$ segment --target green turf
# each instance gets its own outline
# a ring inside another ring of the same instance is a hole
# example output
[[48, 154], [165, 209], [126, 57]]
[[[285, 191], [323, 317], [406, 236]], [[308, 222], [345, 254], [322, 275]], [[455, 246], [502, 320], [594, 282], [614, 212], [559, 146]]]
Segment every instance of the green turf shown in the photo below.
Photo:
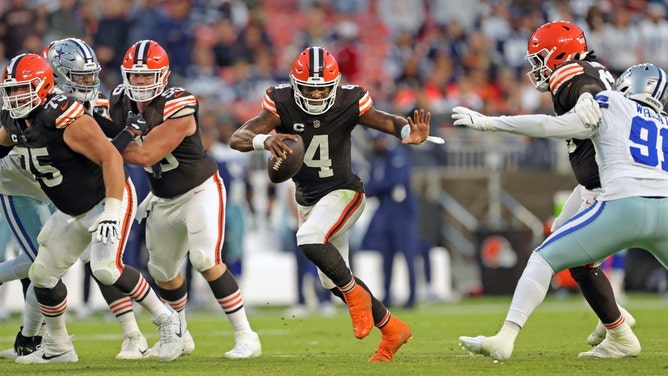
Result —
[[[85, 374], [108, 375], [322, 375], [362, 376], [367, 375], [668, 375], [668, 326], [664, 320], [668, 317], [668, 304], [658, 295], [630, 295], [626, 306], [639, 322], [636, 331], [643, 347], [641, 355], [637, 358], [613, 360], [577, 359], [578, 352], [587, 351], [586, 338], [595, 325], [595, 317], [580, 297], [574, 296], [564, 300], [550, 296], [532, 317], [518, 338], [513, 356], [509, 362], [498, 363], [481, 356], [471, 356], [457, 345], [458, 335], [493, 335], [500, 326], [509, 303], [509, 297], [467, 300], [454, 304], [423, 304], [411, 311], [393, 310], [395, 314], [411, 325], [414, 338], [399, 351], [393, 362], [384, 364], [368, 363], [380, 339], [379, 331], [375, 330], [364, 340], [355, 340], [345, 307], [339, 306], [339, 315], [330, 318], [314, 317], [295, 319], [284, 315], [285, 307], [254, 307], [249, 316], [255, 330], [260, 334], [263, 345], [263, 357], [250, 360], [227, 360], [221, 355], [233, 346], [232, 330], [223, 314], [205, 311], [189, 313], [188, 325], [196, 343], [196, 352], [170, 363], [159, 363], [157, 359], [134, 361], [115, 361], [114, 356], [120, 347], [122, 337], [119, 326], [104, 314], [98, 314], [86, 320], [69, 319], [67, 323], [79, 356], [79, 362], [72, 364], [18, 365], [9, 360], [0, 360], [0, 375], [80, 375]], [[17, 314], [0, 326], [0, 349], [11, 347], [20, 322]], [[140, 325], [151, 345], [158, 340], [147, 313], [139, 313]]]

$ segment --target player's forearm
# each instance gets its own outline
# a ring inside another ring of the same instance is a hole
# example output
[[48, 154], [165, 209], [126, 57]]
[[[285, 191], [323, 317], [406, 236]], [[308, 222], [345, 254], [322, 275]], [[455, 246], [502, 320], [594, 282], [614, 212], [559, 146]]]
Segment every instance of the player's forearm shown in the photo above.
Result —
[[103, 178], [105, 186], [105, 197], [110, 198], [115, 198], [121, 200], [123, 195], [125, 180], [125, 175], [123, 163], [123, 159], [119, 156], [108, 157], [103, 160], [102, 166]]
[[230, 141], [230, 148], [243, 152], [253, 151], [253, 139], [257, 134], [248, 129], [244, 129], [240, 128], [232, 134]]
[[507, 116], [489, 117], [488, 119], [491, 130], [499, 131], [532, 137], [549, 138], [559, 138], [563, 139], [576, 138], [582, 139], [590, 137], [593, 133], [592, 129], [586, 128], [582, 123], [578, 115], [573, 113], [569, 113], [558, 117], [546, 115], [529, 115]]

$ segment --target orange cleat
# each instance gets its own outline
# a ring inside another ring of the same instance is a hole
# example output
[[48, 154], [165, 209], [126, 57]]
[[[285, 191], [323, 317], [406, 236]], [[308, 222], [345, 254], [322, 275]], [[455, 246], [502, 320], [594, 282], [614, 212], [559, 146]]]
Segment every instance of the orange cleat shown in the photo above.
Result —
[[397, 318], [392, 316], [387, 324], [381, 329], [382, 337], [380, 344], [374, 355], [369, 360], [369, 362], [388, 362], [392, 360], [396, 351], [412, 337], [411, 331], [408, 325]]
[[357, 284], [350, 292], [343, 294], [352, 320], [355, 338], [362, 339], [369, 335], [370, 332], [374, 325], [373, 315], [371, 310], [372, 306], [371, 296], [364, 288]]

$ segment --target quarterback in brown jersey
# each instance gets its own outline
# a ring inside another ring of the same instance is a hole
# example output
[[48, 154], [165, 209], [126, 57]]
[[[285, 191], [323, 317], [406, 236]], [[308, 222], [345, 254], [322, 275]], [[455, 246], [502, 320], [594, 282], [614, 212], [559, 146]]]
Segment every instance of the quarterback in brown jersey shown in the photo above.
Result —
[[[237, 281], [222, 261], [225, 209], [225, 188], [214, 160], [206, 151], [203, 145], [197, 115], [199, 105], [195, 96], [181, 87], [168, 87], [169, 59], [164, 49], [153, 40], [142, 40], [133, 44], [125, 53], [121, 67], [123, 82], [113, 90], [110, 100], [110, 114], [115, 123], [122, 124], [129, 112], [142, 113], [149, 130], [136, 142], [130, 143], [123, 153], [125, 161], [145, 168], [148, 178], [151, 192], [140, 206], [139, 220], [146, 215], [146, 245], [149, 253], [148, 270], [157, 283], [161, 298], [180, 314], [184, 322], [187, 292], [184, 278], [180, 272], [184, 257], [188, 254], [193, 267], [207, 280], [213, 294], [235, 330], [235, 346], [224, 355], [233, 359], [257, 357], [261, 355], [261, 344], [258, 336], [250, 327]], [[184, 353], [192, 352], [195, 346], [191, 335], [187, 330], [184, 334]]]
[[423, 110], [415, 111], [413, 118], [403, 118], [375, 109], [370, 95], [364, 88], [354, 85], [340, 85], [341, 76], [335, 57], [322, 47], [309, 47], [302, 51], [294, 61], [290, 75], [291, 83], [272, 87], [267, 90], [262, 103], [262, 110], [257, 116], [245, 122], [232, 136], [229, 146], [240, 151], [269, 150], [275, 158], [281, 158], [291, 151], [282, 141], [287, 138], [295, 140], [298, 133], [302, 138], [306, 149], [303, 165], [294, 177], [299, 214], [299, 227], [297, 233], [297, 242], [301, 250], [318, 268], [322, 284], [346, 303], [352, 320], [355, 337], [362, 339], [369, 334], [374, 325], [380, 329], [382, 336], [381, 344], [369, 361], [390, 361], [396, 352], [411, 336], [410, 327], [389, 312], [361, 280], [353, 275], [349, 267], [348, 231], [362, 213], [366, 201], [362, 180], [353, 173], [351, 165], [351, 133], [356, 125], [360, 124], [400, 138], [404, 144], [419, 144], [427, 140], [431, 115]]
[[162, 302], [137, 270], [123, 264], [122, 257], [132, 219], [136, 210], [136, 195], [124, 169], [122, 157], [91, 116], [87, 114], [81, 102], [71, 95], [54, 93], [54, 76], [49, 62], [36, 54], [22, 54], [10, 60], [3, 71], [0, 85], [3, 97], [3, 107], [0, 116], [3, 126], [0, 130], [0, 144], [15, 147], [21, 155], [22, 163], [34, 176], [43, 191], [58, 209], [45, 224], [39, 236], [39, 251], [28, 273], [47, 326], [41, 345], [34, 353], [16, 358], [17, 363], [77, 362], [78, 358], [65, 324], [67, 290], [61, 279], [90, 244], [91, 248], [90, 260], [92, 272], [96, 279], [107, 285], [113, 285], [136, 301], [151, 313], [160, 330], [164, 351], [160, 360], [169, 361], [178, 357], [182, 350], [180, 317]]

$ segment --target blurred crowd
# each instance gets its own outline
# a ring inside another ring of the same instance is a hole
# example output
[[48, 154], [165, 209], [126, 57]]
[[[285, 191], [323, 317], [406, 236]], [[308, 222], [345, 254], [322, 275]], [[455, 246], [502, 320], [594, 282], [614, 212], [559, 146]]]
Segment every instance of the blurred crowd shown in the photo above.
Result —
[[119, 83], [122, 54], [132, 42], [141, 39], [154, 39], [165, 47], [171, 59], [171, 84], [183, 86], [200, 97], [203, 115], [211, 117], [209, 137], [217, 138], [218, 126], [238, 125], [256, 113], [266, 88], [276, 83], [287, 82], [293, 56], [307, 45], [321, 45], [337, 57], [345, 81], [369, 88], [377, 108], [404, 115], [416, 107], [424, 107], [434, 113], [433, 131], [447, 137], [458, 131], [450, 127], [449, 112], [452, 107], [461, 104], [489, 114], [510, 114], [551, 112], [550, 95], [538, 93], [525, 76], [528, 66], [524, 59], [528, 38], [537, 27], [548, 21], [565, 20], [574, 22], [585, 30], [588, 44], [615, 75], [630, 65], [646, 61], [668, 68], [668, 24], [665, 1], [579, 0], [569, 1], [469, 0], [464, 3], [454, 0], [154, 0], [82, 1], [78, 0], [0, 0], [0, 58], [6, 60], [23, 51], [39, 53], [48, 41], [65, 37], [79, 37], [94, 47], [102, 67], [103, 94]]

